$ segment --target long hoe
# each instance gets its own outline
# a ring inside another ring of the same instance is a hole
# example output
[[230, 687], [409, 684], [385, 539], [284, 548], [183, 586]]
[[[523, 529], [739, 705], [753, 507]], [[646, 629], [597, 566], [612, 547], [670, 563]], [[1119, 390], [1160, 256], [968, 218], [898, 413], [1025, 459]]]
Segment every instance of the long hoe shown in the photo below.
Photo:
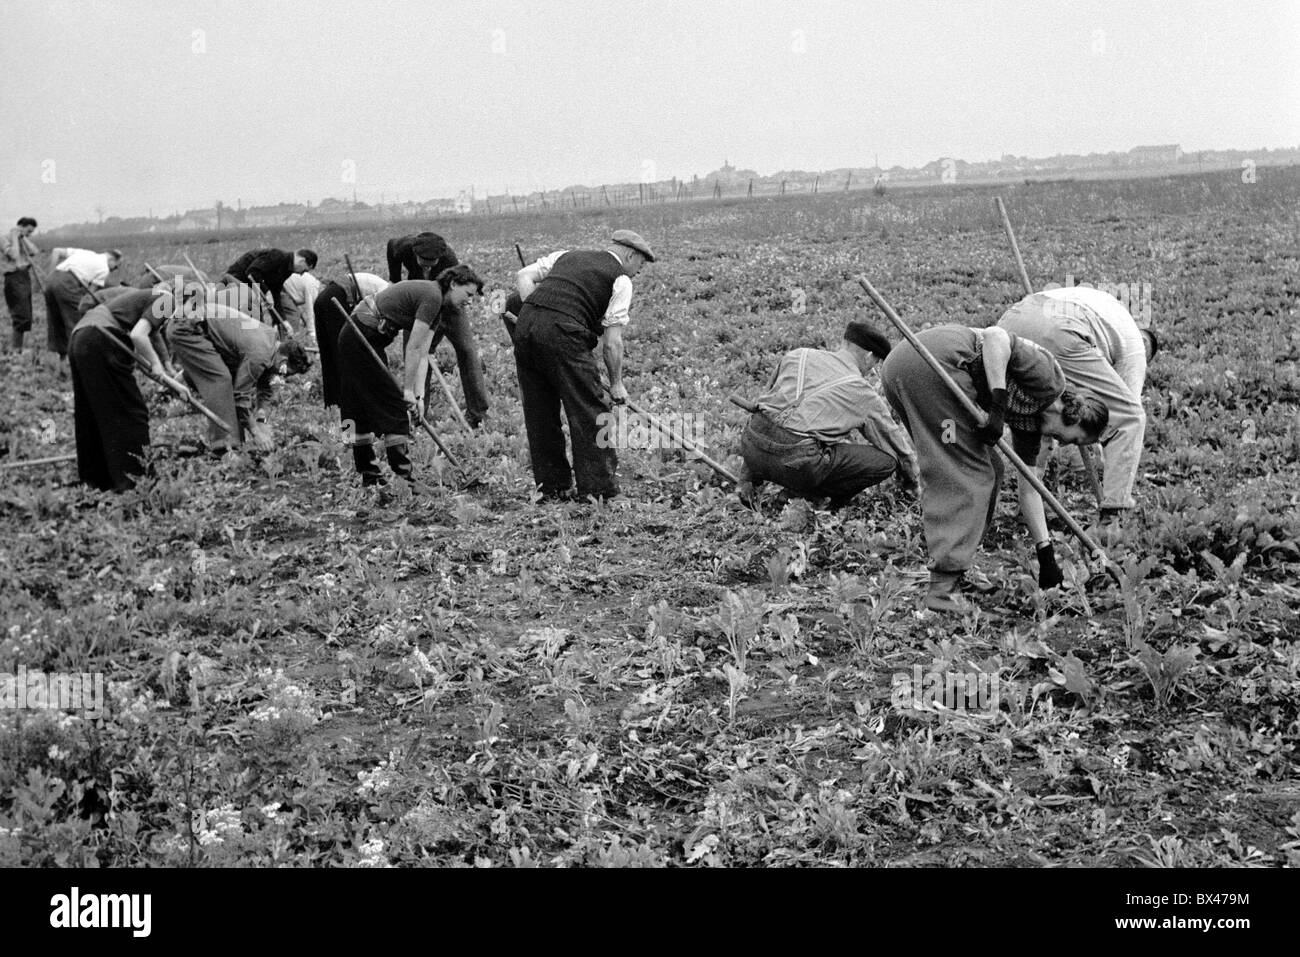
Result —
[[[456, 469], [462, 483], [461, 490], [468, 490], [485, 484], [481, 478], [469, 476], [427, 421], [417, 410], [411, 410], [411, 415], [430, 437], [452, 466]], [[388, 375], [392, 375], [387, 364], [365, 337], [359, 325], [337, 300], [330, 300], [362, 343], [375, 361]], [[400, 383], [396, 383], [400, 389]]]
[[[1004, 436], [998, 440], [997, 446], [1003, 455], [1024, 477], [1047, 504], [1063, 521], [1074, 536], [1086, 547], [1091, 558], [1099, 562], [1117, 583], [1122, 583], [1122, 576], [1118, 567], [1070, 514], [1056, 497], [1043, 483], [1034, 470], [1017, 455]], [[938, 376], [980, 427], [986, 423], [988, 417], [962, 390], [884, 298], [863, 276], [858, 281], [867, 294]]]
[[[1035, 291], [1029, 276], [1009, 217], [1001, 197], [996, 197], [995, 201], [1015, 260], [1021, 281], [1027, 295], [1033, 295]], [[1079, 452], [1090, 487], [1100, 508], [1103, 498], [1101, 485], [1098, 476], [1098, 464], [1094, 447], [1081, 445]]]

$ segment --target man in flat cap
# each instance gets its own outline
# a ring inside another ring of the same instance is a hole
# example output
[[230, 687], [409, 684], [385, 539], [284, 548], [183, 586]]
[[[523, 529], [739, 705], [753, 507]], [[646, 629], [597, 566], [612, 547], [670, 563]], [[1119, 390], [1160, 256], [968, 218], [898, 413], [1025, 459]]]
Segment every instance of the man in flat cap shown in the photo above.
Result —
[[[834, 352], [803, 347], [784, 354], [765, 394], [759, 398], [742, 439], [741, 452], [745, 465], [739, 490], [743, 501], [752, 501], [753, 485], [772, 480], [800, 498], [829, 497], [831, 509], [845, 506], [856, 494], [898, 472], [904, 484], [914, 486], [920, 477], [915, 451], [907, 432], [895, 422], [886, 403], [864, 377], [891, 352], [887, 338], [863, 322], [848, 323], [840, 349]], [[860, 433], [866, 441], [854, 441], [854, 432]]]
[[412, 235], [397, 237], [389, 240], [387, 246], [387, 257], [390, 275], [389, 281], [395, 283], [403, 280], [402, 269], [406, 270], [406, 279], [433, 280], [444, 270], [458, 265], [459, 261], [455, 252], [440, 235], [427, 231]]
[[[606, 499], [618, 495], [616, 450], [597, 445], [597, 417], [628, 398], [622, 379], [623, 329], [628, 323], [633, 290], [632, 280], [655, 256], [645, 240], [630, 230], [617, 230], [603, 250], [560, 250], [518, 271], [515, 284], [522, 300], [514, 330], [515, 355], [534, 479], [544, 500], [571, 497], [575, 478], [577, 497]], [[592, 351], [599, 343], [609, 380], [609, 392], [606, 396]], [[567, 419], [572, 447], [572, 467], [566, 455], [560, 416], [561, 407]]]

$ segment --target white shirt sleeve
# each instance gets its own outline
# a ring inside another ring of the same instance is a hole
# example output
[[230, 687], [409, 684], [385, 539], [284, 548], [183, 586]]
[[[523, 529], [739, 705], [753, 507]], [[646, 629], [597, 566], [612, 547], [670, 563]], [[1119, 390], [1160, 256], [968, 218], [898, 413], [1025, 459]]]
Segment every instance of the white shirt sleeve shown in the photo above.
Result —
[[520, 271], [536, 285], [547, 276], [558, 260], [568, 250], [560, 250], [538, 260]]
[[375, 274], [365, 273], [360, 273], [355, 276], [363, 297], [376, 295], [390, 285], [388, 281]]
[[627, 325], [630, 320], [629, 312], [633, 290], [631, 279], [626, 275], [621, 275], [614, 282], [611, 298], [602, 322], [602, 326], [606, 327], [618, 325]]

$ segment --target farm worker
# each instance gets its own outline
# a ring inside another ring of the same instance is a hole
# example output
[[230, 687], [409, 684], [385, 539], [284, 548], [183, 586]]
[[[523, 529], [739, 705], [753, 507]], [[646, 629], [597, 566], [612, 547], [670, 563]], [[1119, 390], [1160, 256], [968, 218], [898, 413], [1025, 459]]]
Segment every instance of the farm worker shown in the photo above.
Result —
[[262, 405], [271, 397], [271, 380], [283, 365], [288, 375], [306, 372], [311, 363], [303, 347], [293, 338], [282, 339], [275, 329], [237, 310], [219, 305], [209, 305], [197, 316], [198, 310], [181, 309], [168, 325], [167, 334], [173, 353], [202, 402], [224, 421], [237, 427], [234, 435], [209, 422], [207, 446], [219, 454], [247, 443], [262, 452], [273, 448], [273, 439]]
[[[1109, 421], [1106, 406], [1092, 394], [1067, 387], [1061, 368], [1046, 349], [998, 327], [975, 329], [948, 324], [919, 332], [918, 338], [964, 393], [989, 414], [986, 426], [977, 428], [959, 401], [909, 342], [898, 343], [882, 365], [881, 380], [886, 398], [912, 437], [919, 461], [923, 528], [932, 566], [925, 607], [939, 611], [959, 610], [963, 604], [955, 598], [993, 514], [1004, 465], [993, 447], [1010, 425], [1015, 452], [1030, 463], [1036, 459], [1043, 435], [1073, 445], [1096, 442]], [[1039, 564], [1039, 587], [1050, 588], [1062, 582], [1039, 495], [1026, 482], [1020, 489], [1020, 506], [1033, 538]]]
[[308, 337], [315, 337], [314, 302], [322, 288], [321, 282], [310, 272], [296, 272], [286, 280], [278, 304], [281, 315], [293, 330], [305, 329]]
[[110, 273], [118, 268], [122, 261], [122, 253], [115, 249], [100, 253], [69, 247], [59, 247], [52, 250], [51, 257], [52, 272], [45, 286], [45, 296], [47, 319], [47, 348], [63, 359], [68, 352], [70, 334], [79, 321], [78, 305], [84, 293], [81, 282], [92, 288], [104, 287]]
[[326, 408], [338, 407], [340, 386], [337, 359], [338, 336], [344, 324], [344, 320], [332, 302], [337, 300], [346, 312], [350, 313], [364, 296], [373, 296], [391, 284], [373, 273], [358, 273], [355, 280], [361, 287], [359, 294], [350, 275], [338, 280], [331, 280], [324, 285], [313, 302], [314, 332], [320, 351], [323, 400]]
[[454, 251], [441, 236], [432, 232], [422, 232], [418, 234], [392, 238], [387, 243], [387, 260], [390, 274], [389, 280], [394, 283], [402, 280], [402, 271], [405, 267], [407, 279], [434, 279], [445, 269], [458, 265], [459, 261]]
[[[898, 470], [913, 486], [920, 477], [915, 452], [906, 431], [895, 422], [884, 400], [864, 377], [891, 352], [888, 339], [864, 322], [849, 322], [838, 351], [800, 348], [784, 354], [742, 437], [741, 452], [745, 464], [740, 489], [743, 500], [752, 496], [753, 484], [772, 480], [798, 496], [811, 497], [829, 496], [832, 509], [840, 508], [865, 488], [880, 483]], [[854, 441], [853, 433], [860, 432], [867, 441]]]
[[25, 333], [31, 329], [33, 320], [31, 271], [35, 257], [41, 252], [30, 239], [37, 226], [37, 221], [30, 217], [23, 217], [17, 220], [17, 224], [0, 242], [0, 270], [3, 274], [4, 299], [12, 322], [12, 350], [19, 351], [23, 350]]
[[[227, 268], [220, 281], [225, 286], [235, 282], [246, 284], [262, 283], [278, 308], [285, 283], [294, 273], [305, 273], [315, 268], [318, 261], [317, 255], [312, 249], [303, 248], [292, 253], [278, 249], [259, 249], [246, 252]], [[260, 293], [256, 298], [261, 303]]]
[[161, 287], [147, 290], [130, 289], [91, 309], [76, 325], [71, 334], [69, 350], [74, 399], [75, 440], [80, 481], [102, 490], [125, 491], [144, 472], [143, 455], [149, 443], [149, 412], [134, 375], [134, 364], [128, 355], [103, 339], [110, 336], [137, 352], [158, 375], [166, 370], [150, 342], [151, 333], [160, 330], [176, 311], [176, 302], [170, 291]]
[[[375, 295], [365, 297], [352, 311], [353, 322], [345, 324], [337, 339], [337, 355], [342, 419], [352, 435], [354, 464], [365, 485], [383, 484], [373, 444], [382, 435], [389, 465], [395, 474], [410, 481], [413, 471], [408, 452], [410, 421], [408, 411], [420, 408], [421, 366], [436, 332], [461, 313], [469, 299], [482, 291], [482, 282], [469, 266], [461, 265], [443, 271], [435, 281], [413, 280], [392, 284]], [[410, 333], [410, 343], [405, 355], [403, 387], [399, 387], [366, 347], [367, 342], [381, 358], [400, 330]]]
[[[557, 251], [518, 271], [515, 284], [523, 301], [515, 331], [515, 356], [534, 480], [543, 498], [567, 498], [571, 493], [575, 475], [578, 497], [610, 498], [619, 494], [616, 450], [597, 446], [597, 416], [626, 401], [628, 393], [622, 381], [623, 331], [628, 322], [633, 291], [632, 280], [655, 256], [643, 238], [630, 230], [617, 230], [604, 250]], [[609, 380], [609, 399], [605, 396], [592, 352], [599, 342]], [[566, 457], [560, 418], [561, 406], [567, 418], [572, 445], [573, 465]]]
[[1148, 363], [1159, 345], [1152, 331], [1139, 329], [1130, 312], [1119, 300], [1105, 291], [1085, 286], [1073, 286], [1031, 294], [1004, 313], [998, 326], [1045, 348], [1055, 357], [1069, 386], [1089, 390], [1107, 406], [1110, 426], [1101, 439], [1105, 458], [1101, 508], [1102, 523], [1112, 534], [1117, 531], [1122, 514], [1136, 506], [1132, 493], [1142, 451], [1146, 418], [1141, 397]]
[[[99, 305], [131, 291], [138, 287], [124, 285], [106, 286], [93, 294], [85, 293], [78, 302], [77, 309], [78, 321], [92, 309]], [[155, 329], [151, 334], [151, 344], [171, 375], [179, 376], [180, 372], [173, 367], [169, 348], [165, 338], [160, 330]], [[150, 289], [156, 288], [150, 285]]]

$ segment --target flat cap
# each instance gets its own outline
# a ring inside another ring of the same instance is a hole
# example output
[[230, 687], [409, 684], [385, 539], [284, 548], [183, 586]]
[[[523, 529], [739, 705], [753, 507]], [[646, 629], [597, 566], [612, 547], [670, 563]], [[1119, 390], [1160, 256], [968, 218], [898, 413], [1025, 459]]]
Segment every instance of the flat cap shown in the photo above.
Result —
[[844, 340], [874, 354], [877, 358], [884, 360], [889, 354], [891, 350], [891, 345], [886, 337], [868, 324], [860, 321], [851, 321], [844, 331]]
[[655, 262], [655, 256], [645, 240], [638, 234], [630, 230], [620, 229], [613, 233], [611, 241], [616, 244], [626, 246], [641, 253], [648, 262]]

